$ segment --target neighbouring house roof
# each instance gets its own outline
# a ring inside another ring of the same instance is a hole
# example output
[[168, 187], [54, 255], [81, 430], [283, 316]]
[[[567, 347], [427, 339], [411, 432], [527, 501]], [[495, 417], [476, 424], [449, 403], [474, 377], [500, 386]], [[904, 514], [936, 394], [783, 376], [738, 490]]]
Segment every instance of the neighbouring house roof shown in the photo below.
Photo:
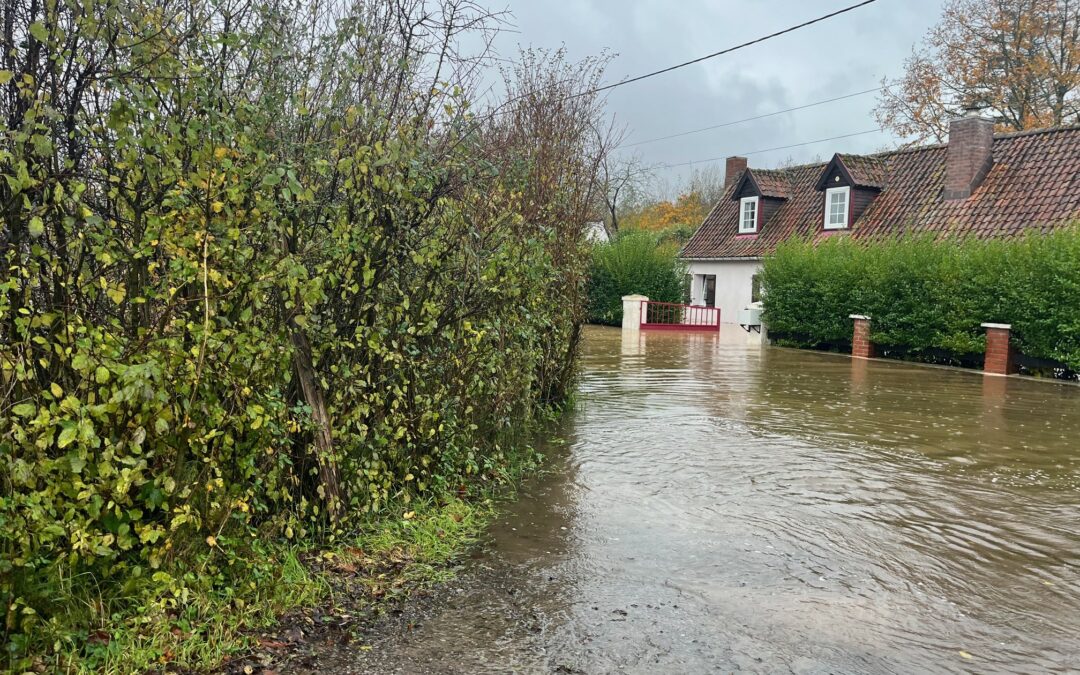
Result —
[[[928, 146], [867, 156], [837, 155], [829, 162], [775, 170], [747, 169], [761, 190], [785, 198], [755, 235], [738, 234], [739, 202], [733, 198], [742, 181], [735, 179], [680, 254], [687, 259], [758, 257], [771, 253], [780, 242], [794, 235], [809, 237], [844, 236], [877, 237], [903, 233], [935, 233], [946, 236], [1010, 237], [1029, 230], [1044, 232], [1080, 220], [1080, 126], [994, 136], [992, 147], [993, 165], [983, 181], [967, 199], [945, 200], [942, 195], [945, 184], [947, 145]], [[866, 189], [873, 198], [847, 230], [823, 230], [824, 194], [819, 187], [824, 172], [839, 161], [853, 186]]]

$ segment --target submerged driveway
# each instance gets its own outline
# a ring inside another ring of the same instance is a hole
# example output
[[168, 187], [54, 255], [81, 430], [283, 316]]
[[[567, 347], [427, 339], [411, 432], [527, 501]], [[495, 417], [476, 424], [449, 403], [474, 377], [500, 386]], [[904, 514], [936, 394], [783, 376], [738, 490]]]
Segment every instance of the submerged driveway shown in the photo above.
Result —
[[645, 334], [625, 345], [618, 330], [588, 329], [578, 407], [562, 424], [562, 441], [546, 449], [551, 473], [529, 483], [459, 578], [374, 637], [369, 650], [349, 645], [323, 655], [314, 669], [321, 672], [805, 672], [809, 673], [1066, 672], [1080, 662], [1080, 387], [769, 348], [762, 349], [712, 335]]

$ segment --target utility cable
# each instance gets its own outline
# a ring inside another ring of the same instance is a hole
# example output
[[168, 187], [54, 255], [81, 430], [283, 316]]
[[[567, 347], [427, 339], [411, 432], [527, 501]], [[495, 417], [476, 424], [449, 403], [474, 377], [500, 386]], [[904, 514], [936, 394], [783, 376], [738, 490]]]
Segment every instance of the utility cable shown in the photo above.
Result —
[[575, 95], [580, 96], [604, 91], [649, 78], [742, 49], [765, 41], [809, 26], [843, 14], [873, 3], [878, 0], [864, 0], [864, 1], [816, 18], [788, 28], [691, 60], [648, 73], [614, 83], [595, 88]]
[[[804, 22], [746, 42], [690, 60], [637, 76], [569, 95], [559, 100], [560, 102], [613, 89], [656, 76], [723, 55], [787, 34], [874, 3], [878, 0], [864, 0], [858, 3]], [[525, 93], [509, 99], [500, 104], [492, 112], [473, 118], [477, 121], [500, 115], [503, 108], [517, 101], [536, 95], [541, 92], [534, 91]]]
[[878, 87], [814, 102], [785, 109], [727, 122], [659, 137], [624, 144], [618, 147], [625, 148], [633, 147], [655, 142], [662, 141], [735, 125], [817, 106], [858, 96], [881, 91], [885, 87]]
[[[883, 127], [869, 130], [798, 143], [737, 153], [734, 155], [742, 156], [787, 149], [806, 146], [818, 143], [848, 138], [884, 131]], [[704, 163], [714, 162], [726, 159], [728, 156], [716, 157], [672, 164], [661, 164], [657, 166], [660, 168], [673, 168]]]

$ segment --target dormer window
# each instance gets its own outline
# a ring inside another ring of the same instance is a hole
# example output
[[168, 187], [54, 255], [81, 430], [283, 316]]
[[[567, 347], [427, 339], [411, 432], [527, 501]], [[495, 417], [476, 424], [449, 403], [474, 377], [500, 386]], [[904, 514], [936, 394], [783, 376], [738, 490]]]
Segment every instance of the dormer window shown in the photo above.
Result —
[[824, 229], [844, 229], [848, 227], [849, 219], [850, 187], [844, 186], [842, 187], [829, 188], [825, 190], [825, 200]]
[[755, 196], [745, 197], [740, 200], [740, 209], [739, 234], [751, 234], [757, 232], [759, 201], [759, 197]]

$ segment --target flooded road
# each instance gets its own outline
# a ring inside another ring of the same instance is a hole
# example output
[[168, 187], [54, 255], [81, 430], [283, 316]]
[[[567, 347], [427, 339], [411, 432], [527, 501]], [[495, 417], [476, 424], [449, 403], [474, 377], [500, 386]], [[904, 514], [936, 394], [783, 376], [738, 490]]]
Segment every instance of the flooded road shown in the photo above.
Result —
[[625, 344], [618, 329], [588, 329], [578, 407], [563, 423], [564, 445], [549, 449], [550, 474], [531, 482], [492, 530], [490, 543], [447, 588], [361, 652], [354, 647], [325, 656], [322, 672], [479, 672], [598, 673], [795, 672], [799, 673], [1076, 672], [1080, 667], [1080, 387], [889, 363], [856, 361], [840, 356], [729, 343], [714, 335], [646, 334]]

